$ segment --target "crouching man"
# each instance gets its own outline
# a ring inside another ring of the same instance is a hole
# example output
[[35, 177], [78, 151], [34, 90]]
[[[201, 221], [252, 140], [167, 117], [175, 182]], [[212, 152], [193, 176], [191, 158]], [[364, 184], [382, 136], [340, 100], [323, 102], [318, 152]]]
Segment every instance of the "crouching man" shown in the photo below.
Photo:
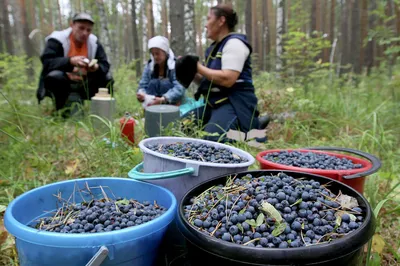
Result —
[[96, 36], [91, 33], [94, 25], [94, 21], [90, 15], [85, 13], [79, 13], [74, 16], [69, 28], [61, 31], [55, 31], [46, 38], [46, 45], [43, 53], [41, 59], [43, 66], [38, 89], [37, 96], [39, 103], [47, 96], [52, 98], [55, 103], [55, 107], [57, 111], [67, 107], [71, 107], [74, 103], [78, 104], [82, 104], [84, 99], [89, 99], [97, 93], [99, 88], [106, 87], [111, 88], [113, 82], [110, 72], [109, 74], [110, 65], [103, 47], [99, 42]]

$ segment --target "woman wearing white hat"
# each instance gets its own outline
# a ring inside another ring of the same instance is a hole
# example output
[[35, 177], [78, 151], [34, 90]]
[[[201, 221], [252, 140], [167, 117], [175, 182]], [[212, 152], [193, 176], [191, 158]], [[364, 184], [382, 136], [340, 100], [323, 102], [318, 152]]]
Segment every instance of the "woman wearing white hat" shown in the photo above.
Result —
[[140, 81], [137, 94], [137, 99], [142, 102], [144, 107], [151, 105], [163, 104], [164, 103], [179, 105], [184, 97], [185, 91], [184, 87], [176, 80], [175, 71], [175, 59], [174, 54], [170, 48], [168, 39], [162, 36], [155, 36], [148, 41], [148, 48], [151, 54], [151, 58], [148, 62], [145, 68]]

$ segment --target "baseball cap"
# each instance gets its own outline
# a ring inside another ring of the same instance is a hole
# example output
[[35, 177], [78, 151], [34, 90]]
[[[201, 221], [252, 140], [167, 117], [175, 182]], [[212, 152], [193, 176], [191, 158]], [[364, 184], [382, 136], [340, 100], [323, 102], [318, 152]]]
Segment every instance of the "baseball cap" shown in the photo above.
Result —
[[75, 15], [74, 16], [72, 20], [73, 22], [78, 21], [88, 21], [94, 24], [94, 20], [93, 19], [89, 14], [85, 13], [79, 13]]

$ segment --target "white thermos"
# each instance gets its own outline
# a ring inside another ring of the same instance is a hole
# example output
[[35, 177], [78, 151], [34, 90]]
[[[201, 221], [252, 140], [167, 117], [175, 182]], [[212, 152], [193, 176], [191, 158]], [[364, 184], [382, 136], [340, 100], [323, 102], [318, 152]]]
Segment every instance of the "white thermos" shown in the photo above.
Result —
[[[114, 98], [108, 93], [108, 89], [106, 88], [100, 88], [98, 93], [93, 97], [91, 99], [91, 114], [104, 118], [112, 122], [115, 111], [115, 98]], [[99, 119], [94, 119], [97, 120]]]

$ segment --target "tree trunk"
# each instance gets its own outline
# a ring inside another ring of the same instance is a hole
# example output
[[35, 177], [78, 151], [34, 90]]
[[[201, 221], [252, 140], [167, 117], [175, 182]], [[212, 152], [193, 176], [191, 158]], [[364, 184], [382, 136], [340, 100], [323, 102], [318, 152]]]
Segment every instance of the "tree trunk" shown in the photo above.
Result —
[[263, 64], [262, 68], [265, 72], [265, 70], [269, 71], [269, 65], [270, 67], [269, 61], [271, 45], [270, 42], [270, 27], [268, 23], [268, 2], [271, 0], [267, 0], [262, 2], [262, 7], [263, 27], [263, 32], [262, 57], [261, 55]]
[[[373, 38], [369, 40], [367, 44], [366, 51], [365, 64], [367, 68], [367, 74], [370, 75], [373, 65], [374, 67], [374, 62], [376, 47], [375, 41]], [[376, 15], [372, 13], [377, 8], [376, 4], [376, 0], [369, 0], [369, 4], [368, 11], [371, 13], [368, 19], [368, 28], [370, 29], [374, 29], [376, 24]]]
[[58, 24], [59, 30], [62, 30], [63, 29], [62, 16], [61, 9], [60, 0], [57, 0], [58, 17]]
[[252, 38], [251, 42], [253, 50], [253, 66], [257, 68], [254, 69], [257, 70], [259, 65], [259, 55], [260, 57], [259, 50], [258, 40], [259, 38], [258, 28], [257, 13], [257, 1], [255, 0], [251, 0], [251, 25], [252, 35], [251, 33]]
[[352, 48], [351, 46], [352, 52], [352, 62], [353, 68], [355, 73], [360, 74], [361, 72], [360, 59], [361, 43], [360, 28], [361, 30], [360, 23], [360, 4], [359, 0], [352, 0], [352, 4], [351, 27], [351, 33], [352, 39], [351, 37]]
[[283, 45], [284, 23], [284, 13], [285, 15], [284, 9], [285, 1], [283, 0], [278, 0], [277, 3], [277, 13], [276, 38], [276, 71], [279, 72], [282, 70], [283, 65], [282, 61]]
[[185, 47], [184, 40], [185, 42], [184, 21], [184, 0], [170, 0], [170, 12], [171, 32], [171, 36], [170, 40], [171, 46], [174, 52], [178, 56], [182, 56], [185, 52]]
[[269, 33], [269, 39], [270, 47], [269, 51], [270, 65], [272, 69], [273, 63], [274, 53], [273, 53], [276, 49], [276, 9], [273, 4], [273, 0], [267, 0], [268, 17]]
[[166, 36], [164, 37], [169, 38], [168, 25], [168, 13], [167, 0], [162, 0], [162, 8], [161, 12], [162, 28], [163, 36]]
[[147, 2], [146, 6], [147, 22], [147, 38], [148, 40], [155, 36], [154, 18], [153, 11], [153, 5], [152, 0], [146, 0]]
[[[0, 12], [0, 54], [2, 54], [6, 52], [6, 50], [5, 45], [3, 39], [4, 41], [4, 30], [3, 30], [4, 28], [3, 23], [2, 25], [4, 19], [3, 18], [3, 12]], [[0, 79], [0, 84], [1, 82], [1, 77]], [[1, 8], [3, 8], [2, 6]]]
[[360, 62], [361, 72], [364, 66], [365, 57], [366, 49], [364, 45], [365, 41], [367, 40], [368, 26], [368, 1], [366, 0], [362, 0], [361, 5], [361, 33], [360, 48]]
[[196, 10], [198, 13], [198, 15], [196, 17], [196, 24], [197, 31], [196, 29], [197, 37], [197, 41], [196, 39], [197, 47], [197, 55], [202, 59], [204, 55], [203, 50], [202, 38], [203, 28], [203, 19], [202, 21], [203, 13], [203, 8], [204, 10], [203, 1], [201, 0], [197, 0], [196, 4], [197, 8]]
[[329, 36], [330, 42], [332, 45], [334, 40], [335, 34], [335, 17], [336, 11], [335, 13], [336, 5], [336, 0], [331, 0], [330, 15], [330, 23]]
[[1, 1], [2, 16], [2, 20], [4, 37], [5, 45], [6, 49], [5, 49], [9, 54], [13, 55], [15, 51], [14, 50], [14, 44], [12, 38], [13, 35], [12, 35], [9, 18], [8, 5], [8, 0], [3, 0]]
[[49, 18], [50, 32], [54, 31], [53, 14], [53, 0], [48, 0], [47, 5], [47, 7], [49, 11]]
[[131, 0], [131, 5], [132, 11], [131, 9], [132, 25], [132, 34], [133, 38], [134, 54], [134, 59], [136, 63], [135, 66], [136, 74], [136, 78], [140, 78], [141, 72], [141, 58], [140, 54], [141, 54], [140, 50], [138, 32], [137, 26], [136, 5], [136, 0]]
[[[351, 36], [349, 33], [350, 9], [351, 5], [351, 1], [347, 1], [345, 2], [342, 0], [341, 5], [341, 54], [342, 52], [341, 59], [341, 66], [346, 65], [350, 63], [350, 59], [351, 55], [350, 53], [351, 43]], [[340, 74], [342, 74], [348, 72], [348, 69], [341, 69]]]
[[318, 0], [312, 0], [311, 11], [311, 32], [317, 31], [317, 4]]
[[[23, 44], [25, 52], [28, 58], [30, 58], [34, 56], [34, 48], [29, 38], [30, 30], [28, 24], [27, 17], [26, 4], [25, 0], [19, 0], [20, 7], [21, 23], [23, 35]], [[32, 62], [29, 61], [28, 76], [33, 77], [33, 67]]]
[[96, 4], [97, 4], [100, 22], [101, 31], [99, 32], [103, 33], [101, 35], [102, 43], [103, 45], [109, 61], [113, 62], [115, 58], [115, 51], [113, 47], [112, 47], [110, 31], [109, 32], [108, 26], [107, 15], [105, 9], [103, 0], [96, 0]]
[[247, 38], [253, 47], [254, 48], [253, 40], [252, 23], [252, 0], [248, 0], [247, 2], [246, 0], [245, 13], [245, 26]]
[[194, 0], [185, 0], [184, 11], [184, 20], [185, 42], [185, 54], [196, 54], [196, 37], [195, 8], [195, 4]]

